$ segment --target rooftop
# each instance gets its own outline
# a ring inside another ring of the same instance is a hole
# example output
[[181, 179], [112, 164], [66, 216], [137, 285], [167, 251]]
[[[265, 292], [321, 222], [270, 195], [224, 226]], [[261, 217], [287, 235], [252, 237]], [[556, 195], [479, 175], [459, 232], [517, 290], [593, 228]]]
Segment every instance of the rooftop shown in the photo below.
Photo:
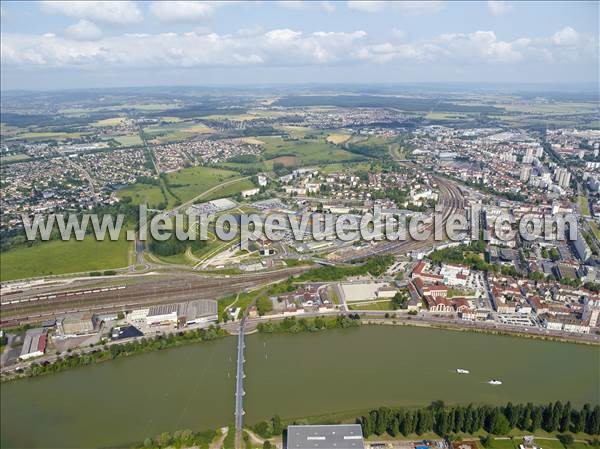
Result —
[[357, 424], [349, 424], [347, 425], [318, 425], [288, 426], [287, 439], [287, 449], [363, 449], [364, 445], [361, 426]]

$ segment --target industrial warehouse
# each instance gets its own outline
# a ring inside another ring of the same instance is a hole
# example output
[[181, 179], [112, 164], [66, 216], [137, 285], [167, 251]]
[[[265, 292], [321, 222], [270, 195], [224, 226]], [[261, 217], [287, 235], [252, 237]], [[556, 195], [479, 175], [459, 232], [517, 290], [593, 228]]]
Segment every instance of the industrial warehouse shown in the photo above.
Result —
[[364, 443], [362, 431], [360, 424], [343, 424], [339, 425], [292, 425], [287, 427], [287, 449], [364, 449]]

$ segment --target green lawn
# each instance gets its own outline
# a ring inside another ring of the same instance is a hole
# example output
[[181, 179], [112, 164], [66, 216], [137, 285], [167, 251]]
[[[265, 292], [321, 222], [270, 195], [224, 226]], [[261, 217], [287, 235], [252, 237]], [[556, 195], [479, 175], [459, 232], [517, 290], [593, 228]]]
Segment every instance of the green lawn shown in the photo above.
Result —
[[19, 140], [24, 139], [30, 141], [36, 141], [55, 140], [62, 141], [68, 139], [77, 139], [81, 137], [84, 133], [76, 132], [64, 132], [42, 131], [34, 131], [32, 132], [25, 132], [18, 135], [5, 140]]
[[125, 147], [134, 146], [138, 146], [142, 145], [142, 141], [138, 134], [131, 134], [133, 135], [129, 135], [117, 136], [114, 138], [120, 145]]
[[251, 189], [255, 187], [251, 180], [248, 179], [244, 180], [240, 180], [231, 184], [218, 188], [202, 199], [204, 201], [231, 196], [235, 195], [241, 191]]
[[20, 153], [18, 154], [10, 155], [6, 156], [2, 156], [0, 159], [0, 163], [20, 162], [25, 161], [30, 159], [29, 155], [24, 154]]
[[[168, 184], [170, 185], [170, 189], [183, 203], [218, 185], [240, 175], [234, 171], [211, 168], [207, 167], [190, 167], [167, 175]], [[244, 187], [234, 192], [236, 193], [245, 188]], [[232, 193], [227, 193], [219, 196], [224, 196]], [[227, 190], [227, 185], [222, 190]], [[252, 182], [251, 184], [248, 188], [252, 187]]]
[[385, 311], [390, 310], [394, 310], [392, 306], [391, 301], [373, 301], [368, 303], [355, 305], [351, 305], [348, 307], [352, 310], [381, 310]]
[[[166, 203], [168, 208], [174, 207], [178, 198], [181, 203], [186, 202], [222, 183], [240, 176], [238, 172], [227, 170], [204, 167], [191, 167], [165, 175], [168, 186], [166, 200], [160, 186], [138, 183], [120, 190], [118, 194], [120, 198], [127, 196], [131, 197], [134, 205], [146, 204], [151, 208], [157, 208], [160, 203]], [[246, 189], [253, 188], [251, 180], [243, 180], [217, 189], [206, 196], [203, 201], [232, 195]]]
[[159, 186], [137, 183], [136, 184], [125, 188], [119, 191], [117, 195], [121, 198], [128, 196], [132, 198], [132, 202], [134, 205], [147, 204], [149, 208], [154, 208], [158, 207], [158, 204], [165, 201], [165, 199]]
[[87, 237], [82, 241], [75, 240], [42, 242], [31, 247], [24, 246], [0, 253], [0, 280], [3, 281], [26, 278], [77, 272], [96, 271], [124, 267], [128, 265], [128, 253], [132, 243], [125, 240], [125, 232], [122, 232], [123, 238], [117, 241], [106, 240], [97, 242], [93, 237]]
[[589, 221], [589, 226], [596, 238], [600, 240], [600, 229], [599, 229], [597, 224], [593, 221]]
[[590, 213], [589, 204], [588, 200], [586, 196], [582, 195], [578, 196], [578, 202], [582, 215], [588, 216], [592, 215]]

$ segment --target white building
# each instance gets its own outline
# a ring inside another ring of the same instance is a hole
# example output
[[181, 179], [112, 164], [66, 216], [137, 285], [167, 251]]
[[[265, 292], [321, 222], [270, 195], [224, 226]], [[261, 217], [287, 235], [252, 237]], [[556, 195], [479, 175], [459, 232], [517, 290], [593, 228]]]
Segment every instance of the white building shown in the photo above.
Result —
[[47, 343], [47, 337], [45, 329], [37, 328], [39, 329], [31, 329], [27, 331], [24, 338], [24, 342], [22, 348], [19, 358], [21, 360], [26, 360], [34, 357], [38, 357], [44, 355]]
[[252, 188], [254, 189], [250, 189], [241, 191], [241, 195], [245, 198], [253, 196], [259, 193], [261, 189], [257, 188]]
[[164, 304], [150, 307], [146, 319], [147, 326], [164, 325], [176, 325], [178, 320], [177, 309], [177, 304]]

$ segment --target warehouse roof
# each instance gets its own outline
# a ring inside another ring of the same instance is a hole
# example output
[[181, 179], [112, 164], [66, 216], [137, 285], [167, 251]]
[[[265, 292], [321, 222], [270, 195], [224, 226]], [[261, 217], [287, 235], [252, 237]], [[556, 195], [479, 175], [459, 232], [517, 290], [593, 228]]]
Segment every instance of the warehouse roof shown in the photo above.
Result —
[[364, 445], [361, 426], [357, 424], [349, 424], [347, 425], [316, 425], [288, 426], [287, 439], [287, 449], [363, 449]]
[[155, 305], [150, 307], [147, 316], [152, 317], [150, 316], [155, 316], [168, 315], [173, 313], [177, 311], [178, 305], [176, 304], [164, 304], [160, 305]]
[[198, 318], [217, 314], [217, 302], [213, 300], [195, 300], [183, 303], [177, 304], [177, 313], [178, 317], [185, 317], [189, 321]]

